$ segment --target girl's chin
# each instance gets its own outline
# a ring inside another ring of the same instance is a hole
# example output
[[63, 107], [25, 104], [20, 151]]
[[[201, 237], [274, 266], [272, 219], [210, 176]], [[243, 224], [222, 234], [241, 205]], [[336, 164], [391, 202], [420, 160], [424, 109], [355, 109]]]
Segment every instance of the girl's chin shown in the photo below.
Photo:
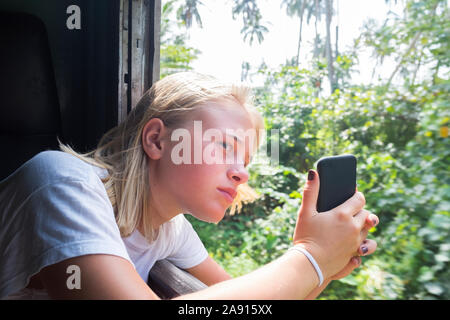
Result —
[[225, 211], [221, 211], [223, 212], [210, 212], [202, 214], [191, 213], [191, 215], [192, 215], [199, 220], [210, 223], [214, 223], [216, 224], [220, 222], [224, 217], [225, 213]]

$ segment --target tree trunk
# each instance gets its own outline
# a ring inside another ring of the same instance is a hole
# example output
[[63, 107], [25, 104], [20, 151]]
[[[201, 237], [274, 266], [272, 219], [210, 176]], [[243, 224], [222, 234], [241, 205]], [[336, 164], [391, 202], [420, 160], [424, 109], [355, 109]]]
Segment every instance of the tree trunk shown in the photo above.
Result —
[[330, 29], [332, 17], [332, 0], [325, 0], [326, 8], [326, 54], [328, 70], [328, 76], [330, 84], [331, 93], [333, 93], [336, 88], [334, 69], [333, 62], [333, 58], [331, 42], [331, 33]]
[[[339, 27], [340, 26], [336, 25], [336, 31], [335, 48], [335, 55], [334, 53], [335, 61], [339, 55], [338, 44]], [[339, 79], [339, 74], [335, 74], [335, 83], [337, 88], [339, 88], [339, 83], [340, 77]]]
[[302, 35], [302, 31], [303, 17], [300, 17], [300, 28], [299, 33], [298, 46], [296, 60], [296, 64], [298, 67], [299, 63], [300, 49], [301, 45]]
[[299, 33], [298, 46], [296, 60], [296, 64], [298, 67], [299, 63], [300, 51], [302, 36], [302, 32], [303, 18], [306, 5], [306, 1], [305, 0], [302, 2], [302, 6], [300, 12], [300, 26]]
[[406, 52], [404, 53], [396, 67], [389, 78], [386, 85], [389, 87], [395, 75], [399, 70], [407, 57], [412, 50], [415, 49], [416, 42], [417, 42], [420, 37], [422, 32], [420, 30], [413, 39], [408, 48]]
[[[415, 36], [412, 40], [408, 48], [404, 54], [402, 56], [399, 62], [389, 78], [386, 85], [389, 87], [395, 75], [399, 70], [404, 62], [411, 51], [415, 50], [416, 44], [420, 37], [422, 33], [422, 31], [418, 31]], [[434, 17], [436, 13], [436, 9], [439, 2], [436, 2], [432, 9], [432, 16]], [[406, 11], [405, 9], [405, 15], [406, 13], [407, 9]]]
[[315, 34], [314, 49], [313, 58], [314, 58], [318, 57], [319, 53], [319, 47], [318, 49], [319, 43], [318, 23], [319, 22], [320, 18], [320, 10], [319, 1], [321, 0], [315, 0]]

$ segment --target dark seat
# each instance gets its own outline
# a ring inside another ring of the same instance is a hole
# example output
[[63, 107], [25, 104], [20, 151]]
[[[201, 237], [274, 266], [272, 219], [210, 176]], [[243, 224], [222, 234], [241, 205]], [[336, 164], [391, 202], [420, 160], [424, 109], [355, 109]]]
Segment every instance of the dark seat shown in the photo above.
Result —
[[0, 171], [0, 180], [4, 179], [21, 165], [36, 154], [46, 149], [57, 149], [57, 142], [56, 137], [61, 133], [61, 120], [56, 87], [47, 33], [43, 22], [32, 15], [20, 13], [8, 13], [0, 12], [0, 68], [1, 72], [0, 83], [0, 144], [2, 152]]

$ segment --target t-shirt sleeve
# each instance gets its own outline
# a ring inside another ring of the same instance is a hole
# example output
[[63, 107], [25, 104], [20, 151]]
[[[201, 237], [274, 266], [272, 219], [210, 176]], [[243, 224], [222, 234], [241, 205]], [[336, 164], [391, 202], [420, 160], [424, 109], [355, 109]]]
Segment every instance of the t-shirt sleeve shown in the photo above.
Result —
[[106, 254], [118, 256], [132, 262], [121, 238], [119, 229], [115, 221], [113, 210], [105, 191], [100, 189], [98, 185], [92, 186], [82, 181], [64, 179], [41, 187], [28, 196], [19, 208], [8, 213], [14, 216], [8, 233], [10, 238], [8, 247], [1, 249], [8, 258], [8, 262], [0, 265], [4, 268], [0, 274], [0, 292], [14, 292], [23, 288], [31, 276], [46, 266], [54, 264], [69, 258], [91, 254]]
[[190, 268], [195, 266], [201, 263], [208, 257], [208, 253], [201, 240], [196, 232], [193, 228], [191, 224], [184, 216], [180, 215], [179, 227], [180, 229], [179, 236], [176, 237], [177, 241], [173, 251], [166, 259], [171, 262], [178, 267], [184, 269]]

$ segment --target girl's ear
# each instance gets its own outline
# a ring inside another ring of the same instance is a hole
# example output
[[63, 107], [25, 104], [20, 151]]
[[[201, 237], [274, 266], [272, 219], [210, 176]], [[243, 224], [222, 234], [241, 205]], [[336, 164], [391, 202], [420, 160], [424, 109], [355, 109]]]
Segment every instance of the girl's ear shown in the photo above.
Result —
[[151, 118], [144, 127], [142, 133], [142, 142], [143, 148], [145, 152], [151, 159], [156, 160], [161, 159], [163, 152], [163, 147], [165, 143], [163, 139], [166, 132], [167, 131], [164, 124], [161, 119], [157, 118]]

